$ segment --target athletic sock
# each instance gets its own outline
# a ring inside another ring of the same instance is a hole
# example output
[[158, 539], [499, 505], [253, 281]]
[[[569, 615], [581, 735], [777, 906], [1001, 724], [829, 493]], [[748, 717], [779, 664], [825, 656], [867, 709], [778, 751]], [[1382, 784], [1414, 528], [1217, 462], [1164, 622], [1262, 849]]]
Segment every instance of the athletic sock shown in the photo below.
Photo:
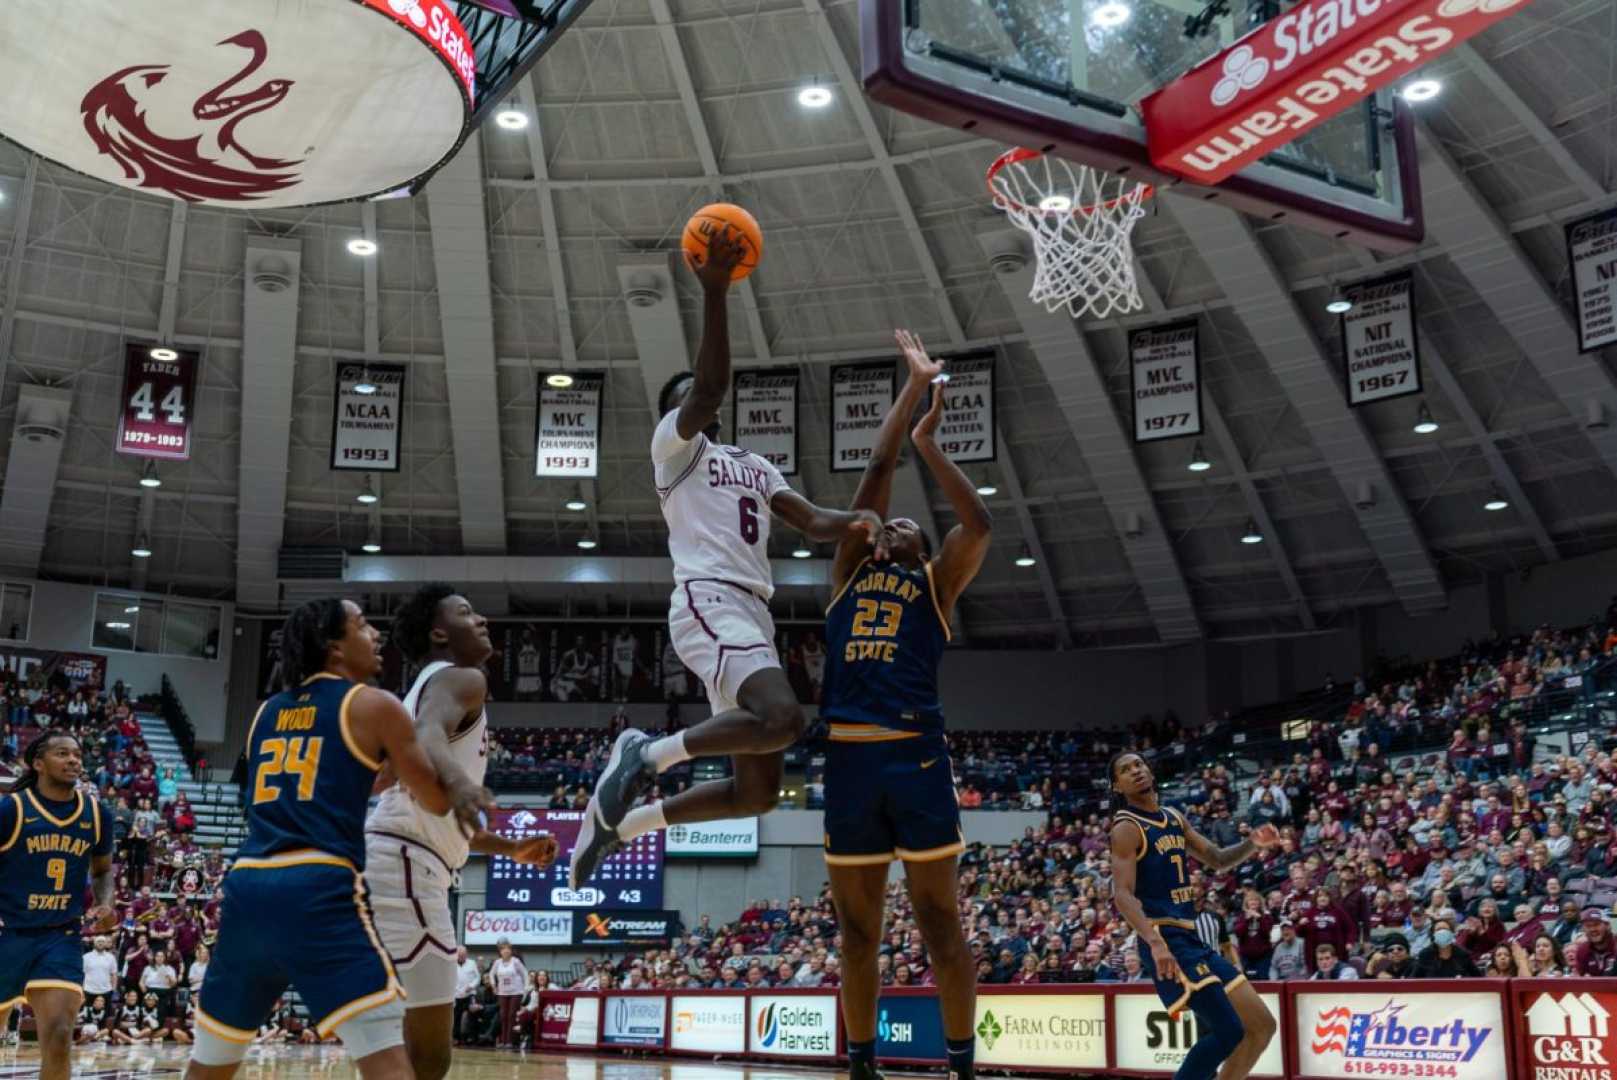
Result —
[[847, 1050], [851, 1066], [862, 1064], [873, 1066], [875, 1062], [875, 1056], [876, 1040], [858, 1041], [849, 1039], [847, 1043]]
[[974, 1058], [975, 1040], [970, 1038], [962, 1040], [946, 1039], [946, 1046], [949, 1074], [952, 1080], [959, 1078], [969, 1078], [974, 1076]]
[[663, 809], [663, 804], [660, 800], [651, 804], [635, 807], [628, 811], [618, 828], [618, 835], [625, 842], [648, 832], [668, 828]]
[[691, 759], [691, 755], [685, 748], [685, 731], [656, 739], [642, 751], [643, 755], [655, 768], [659, 774], [676, 765]]

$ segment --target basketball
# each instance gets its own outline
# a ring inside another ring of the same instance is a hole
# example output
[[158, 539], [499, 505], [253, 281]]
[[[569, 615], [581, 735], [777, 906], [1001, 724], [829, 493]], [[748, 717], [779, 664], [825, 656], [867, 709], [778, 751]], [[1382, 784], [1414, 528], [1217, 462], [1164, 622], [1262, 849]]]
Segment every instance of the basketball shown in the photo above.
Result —
[[745, 208], [729, 203], [712, 203], [697, 210], [686, 224], [682, 237], [682, 246], [689, 264], [693, 267], [706, 257], [709, 236], [725, 226], [730, 226], [744, 238], [748, 251], [732, 272], [732, 281], [739, 281], [750, 275], [760, 262], [762, 248], [762, 232], [756, 220]]

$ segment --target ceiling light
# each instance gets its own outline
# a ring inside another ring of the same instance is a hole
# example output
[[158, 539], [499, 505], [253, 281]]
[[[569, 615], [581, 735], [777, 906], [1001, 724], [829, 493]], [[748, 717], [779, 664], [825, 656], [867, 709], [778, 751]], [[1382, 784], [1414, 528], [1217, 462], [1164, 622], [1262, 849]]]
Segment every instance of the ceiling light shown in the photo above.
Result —
[[800, 546], [791, 551], [792, 557], [798, 559], [807, 559], [812, 557], [813, 553], [809, 548]]
[[1484, 509], [1488, 511], [1500, 511], [1506, 509], [1510, 504], [1503, 494], [1496, 488], [1491, 491], [1487, 500], [1484, 504]]
[[1110, 0], [1094, 10], [1091, 17], [1093, 24], [1099, 27], [1107, 29], [1117, 27], [1128, 21], [1132, 14], [1132, 10], [1128, 5], [1117, 0]]
[[124, 621], [114, 620], [106, 622], [106, 628], [113, 630], [125, 631], [131, 629], [131, 623]]
[[371, 380], [367, 369], [358, 380], [351, 385], [352, 392], [362, 395], [375, 395], [379, 390], [378, 385]]
[[138, 604], [134, 605], [128, 606], [123, 611], [128, 614], [138, 613], [140, 609]]
[[1412, 428], [1415, 433], [1424, 435], [1434, 433], [1439, 430], [1439, 425], [1433, 417], [1424, 399], [1419, 406], [1416, 422]]
[[172, 362], [178, 359], [178, 355], [177, 351], [171, 348], [163, 347], [155, 347], [149, 350], [149, 355], [151, 359], [161, 362]]
[[140, 536], [131, 550], [131, 555], [137, 558], [150, 558], [152, 554], [148, 538], [143, 532]]
[[585, 536], [578, 539], [577, 543], [577, 547], [584, 550], [594, 550], [599, 544], [593, 537]]
[[1249, 518], [1240, 537], [1241, 543], [1251, 545], [1263, 542], [1263, 537], [1254, 520]]
[[378, 554], [382, 551], [382, 547], [377, 540], [373, 539], [367, 541], [361, 546], [361, 550], [368, 554]]
[[355, 238], [347, 241], [347, 250], [353, 255], [365, 257], [374, 255], [378, 250], [378, 246], [374, 241], [363, 238]]
[[1071, 210], [1074, 202], [1070, 196], [1063, 194], [1050, 194], [1041, 198], [1038, 204], [1039, 210], [1048, 213], [1063, 213]]
[[833, 94], [829, 88], [817, 85], [812, 85], [799, 90], [798, 101], [801, 106], [808, 108], [822, 108], [827, 106], [833, 101]]
[[147, 488], [159, 488], [162, 484], [162, 480], [157, 474], [155, 462], [149, 459], [145, 464], [139, 482], [140, 486]]
[[1188, 470], [1194, 472], [1206, 472], [1212, 467], [1210, 462], [1206, 459], [1201, 443], [1197, 442], [1194, 446], [1191, 460], [1187, 466]]
[[1019, 567], [1026, 568], [1036, 565], [1036, 560], [1032, 554], [1030, 549], [1025, 542], [1021, 547], [1018, 555], [1014, 560], [1014, 564]]
[[573, 376], [564, 372], [548, 374], [545, 380], [547, 386], [554, 389], [566, 389], [574, 386], [574, 380]]
[[991, 497], [998, 494], [998, 488], [990, 482], [984, 482], [976, 487], [977, 494], [984, 497]]
[[587, 509], [588, 503], [584, 498], [580, 487], [575, 486], [574, 491], [564, 504], [565, 509], [574, 512], [581, 512]]
[[1325, 306], [1327, 312], [1336, 315], [1341, 315], [1353, 310], [1353, 302], [1340, 292], [1335, 292]]
[[505, 108], [496, 113], [495, 119], [498, 126], [507, 130], [521, 130], [526, 128], [530, 122], [527, 114], [521, 110], [514, 108]]
[[1412, 81], [1403, 87], [1401, 95], [1405, 100], [1415, 103], [1427, 101], [1439, 96], [1442, 90], [1442, 84], [1439, 80], [1428, 78], [1423, 78]]
[[372, 483], [371, 477], [367, 475], [364, 488], [356, 495], [356, 501], [365, 505], [372, 505], [380, 501], [380, 497], [376, 492]]

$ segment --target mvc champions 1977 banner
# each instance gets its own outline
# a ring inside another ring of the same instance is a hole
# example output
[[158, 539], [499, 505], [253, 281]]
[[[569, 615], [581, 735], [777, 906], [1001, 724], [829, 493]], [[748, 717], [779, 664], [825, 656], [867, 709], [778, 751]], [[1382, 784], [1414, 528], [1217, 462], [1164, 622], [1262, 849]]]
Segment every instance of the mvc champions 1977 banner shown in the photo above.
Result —
[[605, 375], [598, 373], [572, 373], [573, 382], [569, 387], [559, 388], [547, 385], [547, 372], [538, 374], [538, 407], [536, 411], [536, 452], [535, 475], [540, 477], [591, 478], [598, 476], [601, 439], [601, 406]]
[[1340, 318], [1345, 370], [1349, 405], [1355, 406], [1421, 392], [1422, 387], [1415, 319], [1412, 273], [1406, 271], [1345, 288], [1342, 293], [1354, 306]]
[[880, 427], [894, 400], [895, 366], [890, 360], [834, 366], [831, 370], [831, 467], [833, 471], [858, 471], [864, 468], [874, 449]]
[[1198, 323], [1192, 321], [1141, 329], [1129, 333], [1131, 396], [1134, 436], [1136, 443], [1201, 434], [1203, 429], [1199, 369]]
[[993, 350], [946, 358], [944, 370], [949, 377], [944, 387], [944, 410], [935, 439], [943, 453], [957, 464], [995, 460], [996, 455], [995, 356]]
[[795, 475], [798, 471], [799, 372], [795, 369], [736, 370], [733, 377], [734, 443], [765, 458], [785, 475]]
[[1574, 306], [1577, 314], [1580, 350], [1586, 352], [1617, 344], [1617, 208], [1569, 224], [1565, 230], [1572, 277]]
[[157, 359], [152, 356], [154, 349], [148, 345], [128, 343], [126, 349], [122, 402], [115, 446], [118, 452], [126, 455], [187, 461], [190, 457], [196, 377], [201, 355], [194, 350], [170, 349], [173, 359]]
[[[330, 467], [334, 470], [396, 471], [400, 469], [403, 394], [406, 368], [401, 365], [370, 365], [342, 363], [336, 366]], [[374, 387], [374, 393], [360, 393], [354, 388], [362, 384]]]

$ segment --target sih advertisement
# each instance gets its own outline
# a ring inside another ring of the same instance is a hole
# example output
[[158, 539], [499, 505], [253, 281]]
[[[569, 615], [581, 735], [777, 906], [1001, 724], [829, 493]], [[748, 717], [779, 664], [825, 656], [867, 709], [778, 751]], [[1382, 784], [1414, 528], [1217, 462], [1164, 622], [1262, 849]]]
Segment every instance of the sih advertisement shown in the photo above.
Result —
[[665, 858], [754, 858], [759, 852], [759, 817], [752, 816], [746, 818], [718, 820], [704, 823], [671, 825], [666, 831]]
[[1579, 332], [1580, 351], [1589, 352], [1617, 343], [1617, 208], [1566, 225], [1566, 240], [1572, 275], [1573, 297]]
[[604, 1010], [601, 1020], [601, 1042], [606, 1045], [662, 1048], [666, 1031], [667, 1000], [660, 996], [632, 995], [609, 995], [605, 1000]]
[[1610, 1020], [1617, 1011], [1617, 993], [1580, 990], [1530, 993], [1519, 999], [1525, 1006], [1520, 1016], [1526, 1032], [1518, 1028], [1519, 1040], [1524, 1044], [1526, 1068], [1520, 1080], [1612, 1080], [1617, 1073], [1617, 1025]]
[[488, 911], [480, 909], [466, 909], [463, 919], [463, 944], [469, 946], [491, 946], [506, 938], [515, 947], [545, 947], [568, 946], [573, 943], [573, 913], [568, 911]]
[[1104, 995], [1026, 994], [980, 994], [976, 1003], [977, 1064], [994, 1067], [1072, 1070], [1103, 1070], [1107, 1067], [1105, 1003]]
[[670, 1050], [721, 1054], [739, 1054], [745, 1052], [746, 1015], [746, 997], [738, 995], [674, 995], [671, 1000], [672, 1025], [668, 1044]]
[[876, 1053], [879, 1060], [907, 1060], [943, 1062], [947, 1059], [946, 1044], [938, 1001], [935, 995], [883, 995], [878, 1002], [877, 1041]]
[[[1190, 1048], [1201, 1036], [1200, 1022], [1188, 1009], [1176, 1019], [1172, 1018], [1154, 992], [1118, 994], [1114, 1000], [1114, 1020], [1116, 1033], [1115, 1062], [1118, 1069], [1172, 1077], [1181, 1066]], [[1285, 1077], [1283, 1040], [1273, 1038], [1249, 1075], [1261, 1078], [1281, 1078]], [[1283, 1014], [1281, 994], [1260, 992], [1260, 998], [1278, 1020]]]
[[819, 995], [785, 995], [757, 994], [748, 996], [750, 1052], [760, 1055], [801, 1058], [834, 1058], [838, 1052], [837, 1043], [838, 998], [833, 994]]
[[1421, 991], [1345, 995], [1333, 992], [1297, 991], [1293, 1004], [1297, 1019], [1297, 1075], [1301, 1077], [1356, 1077], [1366, 1075], [1421, 1075], [1466, 1080], [1496, 1080], [1507, 1075], [1507, 1054], [1500, 992], [1441, 992]]

